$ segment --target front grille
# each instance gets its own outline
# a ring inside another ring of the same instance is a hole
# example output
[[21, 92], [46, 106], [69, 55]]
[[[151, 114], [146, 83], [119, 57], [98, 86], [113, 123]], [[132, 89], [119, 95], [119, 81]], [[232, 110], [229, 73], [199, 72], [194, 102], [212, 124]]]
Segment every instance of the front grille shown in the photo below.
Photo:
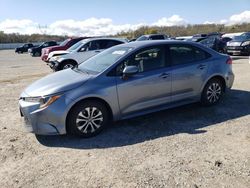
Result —
[[230, 50], [242, 50], [242, 47], [240, 46], [228, 46], [227, 49]]

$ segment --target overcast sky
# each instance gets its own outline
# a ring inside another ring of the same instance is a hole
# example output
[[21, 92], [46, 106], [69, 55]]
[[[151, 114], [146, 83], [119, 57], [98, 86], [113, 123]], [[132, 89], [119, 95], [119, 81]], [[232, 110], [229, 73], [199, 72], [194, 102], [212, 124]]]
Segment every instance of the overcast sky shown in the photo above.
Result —
[[250, 0], [156, 0], [152, 1], [144, 0], [72, 0], [63, 1], [65, 0], [44, 0], [40, 1], [34, 0], [0, 0], [0, 30], [9, 33], [17, 32], [23, 34], [41, 33], [66, 35], [103, 35], [114, 34], [121, 31], [133, 30], [143, 25], [169, 26], [176, 25], [214, 23], [221, 23], [229, 25], [245, 22], [250, 22]]

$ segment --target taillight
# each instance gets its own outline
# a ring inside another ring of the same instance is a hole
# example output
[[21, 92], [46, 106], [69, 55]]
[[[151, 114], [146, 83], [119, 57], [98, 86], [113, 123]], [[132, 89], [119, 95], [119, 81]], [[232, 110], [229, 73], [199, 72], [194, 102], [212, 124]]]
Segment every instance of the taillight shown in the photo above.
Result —
[[232, 64], [232, 60], [233, 59], [229, 58], [226, 63], [227, 64]]

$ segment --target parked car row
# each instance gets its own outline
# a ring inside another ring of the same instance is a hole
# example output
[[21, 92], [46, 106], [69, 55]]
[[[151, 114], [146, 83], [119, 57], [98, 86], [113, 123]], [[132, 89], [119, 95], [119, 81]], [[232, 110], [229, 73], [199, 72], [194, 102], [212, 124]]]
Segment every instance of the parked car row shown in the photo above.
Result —
[[188, 41], [198, 42], [221, 53], [223, 53], [231, 55], [250, 55], [250, 32], [245, 32], [238, 36], [235, 36], [231, 38], [229, 37], [223, 37], [223, 34], [215, 32], [216, 33], [203, 34], [199, 34], [195, 35], [191, 38], [185, 39]]
[[[69, 54], [81, 45], [80, 41], [91, 37], [76, 37], [74, 38], [69, 38], [64, 41], [59, 45], [54, 41], [49, 41], [45, 42], [38, 46], [35, 46], [31, 43], [27, 43], [20, 47], [15, 49], [15, 53], [23, 53], [28, 51], [31, 56], [40, 56], [43, 61], [47, 62], [49, 66], [55, 70], [60, 70], [67, 67], [71, 67], [75, 65], [81, 61], [93, 56], [89, 54], [97, 54], [95, 53], [90, 53], [95, 51], [90, 48], [92, 50], [86, 49], [85, 52], [89, 51], [88, 52], [89, 56], [85, 53], [86, 58], [81, 58], [79, 59], [76, 57], [71, 58], [71, 57], [64, 59], [62, 63], [66, 65], [62, 65], [60, 61], [57, 61], [60, 57]], [[223, 37], [223, 34], [218, 32], [212, 32], [214, 33], [202, 34], [197, 34], [191, 37], [177, 37], [176, 39], [201, 43], [203, 45], [213, 49], [218, 52], [233, 55], [250, 55], [250, 32], [243, 33], [239, 36], [231, 37], [233, 38], [227, 37]], [[143, 35], [136, 39], [129, 40], [129, 42], [139, 41], [156, 40], [170, 40], [175, 39], [167, 35], [163, 34], [151, 34], [149, 35]], [[128, 42], [128, 40], [123, 39], [123, 42]], [[106, 49], [106, 47], [102, 47], [101, 50]], [[109, 48], [114, 45], [108, 45]], [[59, 57], [53, 58], [51, 58], [55, 56], [59, 56]], [[68, 63], [64, 63], [66, 59]], [[61, 64], [58, 69], [59, 62]], [[99, 49], [94, 49], [99, 51]], [[70, 47], [75, 46], [72, 48]]]
[[[90, 137], [99, 133], [110, 124], [110, 122], [126, 119], [153, 112], [199, 101], [204, 105], [213, 105], [219, 102], [227, 90], [233, 86], [234, 76], [232, 69], [232, 60], [229, 56], [217, 52], [199, 43], [173, 40], [157, 40], [132, 42], [128, 43], [126, 40], [109, 38], [89, 38], [82, 40], [75, 44], [65, 51], [51, 52], [49, 55], [55, 64], [51, 67], [58, 67], [63, 62], [67, 62], [74, 59], [77, 65], [68, 69], [51, 74], [37, 81], [26, 88], [19, 98], [19, 103], [21, 115], [25, 119], [25, 124], [29, 131], [38, 134], [46, 135], [65, 134], [72, 134], [84, 137]], [[61, 69], [68, 68], [61, 66]]]

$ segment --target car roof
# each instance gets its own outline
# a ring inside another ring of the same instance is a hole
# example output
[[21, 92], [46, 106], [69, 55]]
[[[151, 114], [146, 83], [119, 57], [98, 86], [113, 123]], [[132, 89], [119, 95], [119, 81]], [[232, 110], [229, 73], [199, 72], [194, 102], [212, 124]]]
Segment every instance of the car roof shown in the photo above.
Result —
[[147, 40], [145, 41], [136, 41], [124, 44], [121, 44], [125, 47], [131, 47], [135, 48], [144, 47], [155, 45], [170, 44], [191, 44], [193, 45], [197, 43], [184, 41], [176, 40]]
[[81, 41], [88, 42], [98, 40], [115, 40], [120, 42], [127, 43], [127, 40], [122, 38], [114, 38], [104, 37], [100, 37], [98, 38], [89, 38], [81, 40]]
[[155, 36], [159, 36], [160, 35], [165, 36], [165, 34], [148, 34], [144, 35], [141, 36], [148, 36], [146, 37]]
[[138, 41], [122, 44], [117, 46], [124, 47], [132, 48], [137, 49], [138, 49], [142, 48], [147, 47], [158, 45], [171, 44], [186, 44], [201, 48], [202, 49], [210, 53], [210, 54], [214, 54], [216, 53], [215, 51], [211, 49], [206, 47], [203, 45], [202, 44], [190, 41], [171, 40], [170, 40], [149, 40], [145, 41]]

